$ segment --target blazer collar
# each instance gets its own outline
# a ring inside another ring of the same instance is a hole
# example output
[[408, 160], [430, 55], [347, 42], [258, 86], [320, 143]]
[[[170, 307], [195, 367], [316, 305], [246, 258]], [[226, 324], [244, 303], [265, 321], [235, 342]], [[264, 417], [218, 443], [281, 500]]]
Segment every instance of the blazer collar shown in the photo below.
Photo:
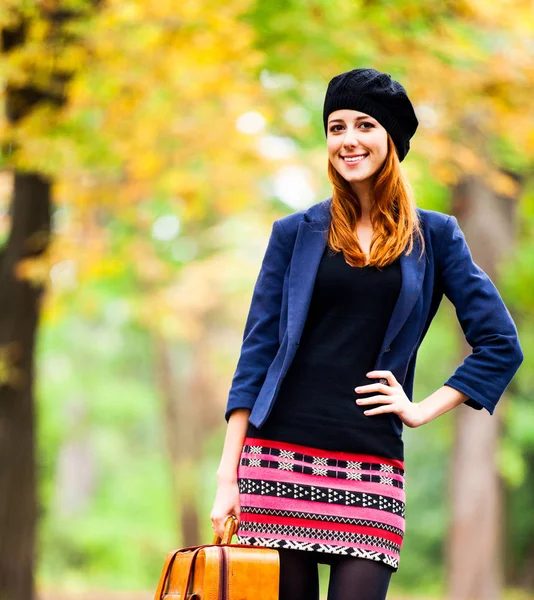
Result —
[[[321, 259], [326, 246], [328, 229], [331, 219], [331, 198], [311, 206], [304, 214], [304, 218], [299, 224], [290, 267], [288, 297], [288, 342], [298, 343], [303, 330], [311, 299], [316, 276]], [[421, 292], [426, 263], [425, 256], [419, 260], [420, 242], [416, 236], [411, 255], [402, 254], [400, 258], [401, 274], [402, 278], [401, 289], [387, 328], [380, 354], [389, 346], [401, 330], [412, 310]]]

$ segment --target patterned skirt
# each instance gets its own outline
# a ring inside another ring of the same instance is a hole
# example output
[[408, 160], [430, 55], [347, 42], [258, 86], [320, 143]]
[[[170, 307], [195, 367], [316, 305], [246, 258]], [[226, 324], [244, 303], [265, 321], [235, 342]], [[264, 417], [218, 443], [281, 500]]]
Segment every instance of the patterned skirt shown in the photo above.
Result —
[[285, 548], [364, 558], [385, 563], [394, 571], [398, 570], [400, 552], [405, 530], [405, 486], [403, 461], [371, 455], [329, 451], [288, 443], [247, 437], [244, 442], [238, 469], [241, 517], [237, 533], [237, 543], [274, 548]]

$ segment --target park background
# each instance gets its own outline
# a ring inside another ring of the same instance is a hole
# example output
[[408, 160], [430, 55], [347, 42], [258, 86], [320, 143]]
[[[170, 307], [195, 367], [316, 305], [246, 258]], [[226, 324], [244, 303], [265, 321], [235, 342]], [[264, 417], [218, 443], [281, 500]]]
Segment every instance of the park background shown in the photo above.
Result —
[[[326, 84], [337, 73], [357, 67], [376, 67], [402, 82], [414, 104], [420, 125], [402, 169], [413, 186], [418, 206], [457, 215], [476, 261], [494, 280], [518, 327], [526, 359], [492, 415], [461, 406], [417, 430], [406, 429], [407, 528], [399, 572], [392, 578], [391, 598], [510, 599], [534, 598], [534, 409], [533, 405], [534, 167], [534, 16], [531, 1], [433, 0], [284, 0], [180, 0], [36, 1], [4, 0], [0, 8], [1, 47], [0, 176], [0, 598], [10, 600], [107, 596], [151, 598], [167, 551], [177, 547], [212, 542], [210, 512], [216, 488], [216, 473], [225, 431], [224, 409], [239, 353], [245, 319], [273, 220], [331, 196], [321, 110]], [[470, 351], [449, 300], [444, 300], [418, 354], [414, 401], [421, 400], [442, 385]], [[321, 572], [324, 593], [327, 566]]]

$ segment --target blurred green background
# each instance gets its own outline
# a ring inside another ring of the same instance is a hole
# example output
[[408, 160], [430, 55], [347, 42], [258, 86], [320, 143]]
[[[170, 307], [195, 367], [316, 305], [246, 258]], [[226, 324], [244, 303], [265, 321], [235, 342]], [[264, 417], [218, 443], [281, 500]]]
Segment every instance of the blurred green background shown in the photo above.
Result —
[[[212, 542], [210, 515], [225, 430], [224, 407], [239, 354], [245, 318], [273, 220], [331, 196], [321, 108], [327, 83], [336, 74], [357, 67], [372, 67], [391, 74], [406, 87], [421, 123], [401, 168], [412, 185], [418, 206], [457, 215], [477, 263], [492, 277], [517, 324], [526, 359], [492, 416], [461, 406], [417, 430], [406, 429], [407, 530], [399, 569], [390, 586], [391, 598], [534, 598], [534, 411], [532, 399], [534, 272], [534, 15], [531, 1], [403, 1], [273, 0], [45, 1], [5, 0], [0, 7], [2, 107], [0, 125], [0, 598], [28, 600], [35, 591], [46, 598], [98, 590], [102, 595], [131, 591], [150, 598], [167, 552], [176, 547]], [[421, 400], [443, 385], [468, 351], [452, 305], [445, 299], [418, 354], [414, 400]], [[323, 593], [329, 571], [321, 565]]]

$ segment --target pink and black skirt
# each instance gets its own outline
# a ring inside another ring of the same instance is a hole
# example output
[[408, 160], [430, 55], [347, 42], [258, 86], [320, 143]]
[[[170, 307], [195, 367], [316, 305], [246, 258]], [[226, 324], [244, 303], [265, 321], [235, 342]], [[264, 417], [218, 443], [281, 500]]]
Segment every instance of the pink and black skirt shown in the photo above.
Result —
[[237, 536], [237, 543], [274, 548], [283, 548], [357, 557], [385, 563], [394, 571], [398, 570], [400, 552], [405, 530], [405, 494], [404, 463], [400, 460], [369, 455], [323, 450], [296, 444], [247, 437], [244, 442], [238, 469], [241, 516]]

